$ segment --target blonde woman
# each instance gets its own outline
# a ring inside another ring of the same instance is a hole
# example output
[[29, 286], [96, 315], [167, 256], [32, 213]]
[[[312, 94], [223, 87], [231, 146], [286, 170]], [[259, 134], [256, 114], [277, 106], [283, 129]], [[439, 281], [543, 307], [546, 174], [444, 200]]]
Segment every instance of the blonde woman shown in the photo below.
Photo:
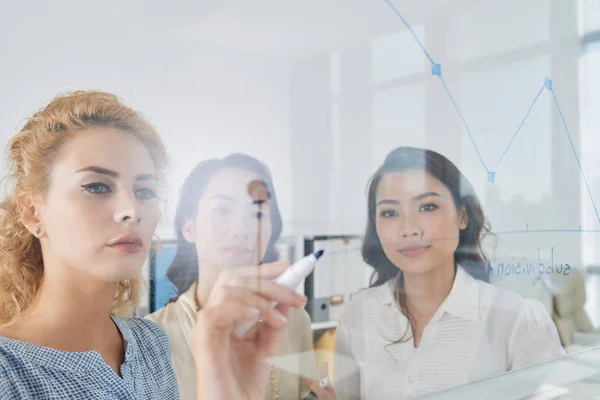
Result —
[[[138, 277], [159, 217], [157, 193], [163, 179], [166, 160], [164, 146], [153, 128], [138, 113], [122, 104], [115, 96], [100, 92], [77, 92], [57, 98], [30, 118], [22, 129], [8, 144], [8, 159], [11, 170], [6, 198], [0, 206], [0, 399], [36, 399], [59, 398], [90, 399], [179, 399], [176, 380], [170, 361], [170, 349], [166, 335], [151, 321], [132, 318], [120, 318], [114, 315], [135, 301], [139, 285]], [[262, 310], [257, 299], [280, 300], [283, 315], [289, 312], [288, 306], [302, 305], [303, 301], [284, 288], [275, 294], [266, 287], [258, 294], [242, 277], [253, 278], [254, 270], [242, 270], [237, 280], [239, 288], [234, 296], [228, 285], [218, 284], [195, 325], [194, 342], [200, 364], [210, 358], [213, 368], [197, 368], [197, 381], [205, 382], [199, 398], [259, 398], [265, 389], [257, 380], [251, 368], [242, 374], [236, 369], [238, 365], [259, 366], [277, 344], [285, 325]], [[272, 339], [252, 342], [255, 352], [245, 358], [230, 357], [227, 347], [231, 328], [236, 321], [252, 319], [262, 313], [265, 317], [263, 332]], [[281, 273], [286, 265], [276, 265], [266, 269], [272, 273]], [[212, 376], [217, 370], [223, 380], [218, 382]]]

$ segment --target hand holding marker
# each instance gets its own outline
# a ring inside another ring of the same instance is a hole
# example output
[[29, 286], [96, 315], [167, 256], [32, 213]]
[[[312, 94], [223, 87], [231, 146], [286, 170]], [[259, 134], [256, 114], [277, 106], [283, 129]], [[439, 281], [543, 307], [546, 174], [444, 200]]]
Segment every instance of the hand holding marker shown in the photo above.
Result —
[[[319, 382], [319, 386], [320, 388], [325, 390], [329, 389], [329, 379], [330, 378], [326, 377], [320, 381]], [[311, 391], [301, 400], [318, 400], [320, 399], [317, 394], [313, 391]]]
[[319, 374], [322, 379], [318, 382], [318, 387], [316, 382], [306, 379], [305, 381], [307, 385], [311, 391], [301, 400], [333, 400], [337, 399], [337, 397], [334, 388], [330, 385], [329, 374], [329, 370], [328, 363], [326, 360], [321, 366]]
[[[320, 250], [301, 259], [287, 269], [277, 278], [273, 280], [273, 282], [287, 287], [293, 290], [314, 270], [318, 260], [322, 255], [324, 251]], [[253, 322], [239, 322], [234, 328], [234, 335], [238, 338], [243, 338], [260, 320]], [[276, 306], [277, 302], [273, 302], [272, 305]]]

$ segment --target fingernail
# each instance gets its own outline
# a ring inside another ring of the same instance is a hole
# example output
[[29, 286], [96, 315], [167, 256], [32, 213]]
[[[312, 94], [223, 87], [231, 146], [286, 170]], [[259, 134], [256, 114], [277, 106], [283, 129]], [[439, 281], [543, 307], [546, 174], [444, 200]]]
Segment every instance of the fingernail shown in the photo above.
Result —
[[248, 314], [248, 315], [253, 316], [260, 316], [261, 312], [260, 309], [257, 308], [253, 306], [248, 306], [246, 310]]
[[284, 315], [277, 311], [275, 311], [275, 315], [281, 322], [286, 323], [288, 322], [288, 320]]

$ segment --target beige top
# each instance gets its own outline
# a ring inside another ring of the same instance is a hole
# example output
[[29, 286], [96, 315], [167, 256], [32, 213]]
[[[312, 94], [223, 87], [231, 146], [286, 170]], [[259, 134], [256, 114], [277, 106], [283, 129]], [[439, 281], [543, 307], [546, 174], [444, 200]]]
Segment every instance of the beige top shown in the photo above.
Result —
[[[181, 400], [195, 400], [196, 386], [192, 341], [192, 331], [195, 321], [196, 306], [194, 296], [196, 285], [192, 285], [190, 289], [179, 297], [177, 301], [169, 304], [164, 308], [146, 317], [160, 326], [169, 337], [173, 367], [177, 378], [180, 396]], [[291, 368], [285, 371], [275, 367], [275, 381], [279, 390], [279, 399], [301, 399], [308, 391], [302, 376], [286, 372], [290, 370], [301, 371], [316, 371], [316, 361], [310, 365], [299, 365], [307, 362], [305, 357], [300, 357], [301, 353], [312, 352], [313, 348], [312, 333], [309, 316], [304, 309], [293, 309], [279, 350], [277, 355], [298, 354], [297, 360], [298, 368]], [[274, 400], [275, 397], [270, 389], [271, 385], [269, 382], [269, 389], [264, 400]]]

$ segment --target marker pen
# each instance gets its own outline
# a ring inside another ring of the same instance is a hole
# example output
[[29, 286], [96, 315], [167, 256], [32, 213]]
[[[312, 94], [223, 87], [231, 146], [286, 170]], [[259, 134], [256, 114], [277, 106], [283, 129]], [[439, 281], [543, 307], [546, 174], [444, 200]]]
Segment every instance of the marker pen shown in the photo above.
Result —
[[[293, 290], [314, 270], [318, 260], [323, 255], [323, 250], [320, 250], [299, 260], [287, 269], [277, 278], [273, 282], [287, 287]], [[255, 326], [258, 321], [253, 322], [241, 322], [235, 325], [233, 333], [236, 337], [241, 338], [253, 327]], [[273, 306], [277, 306], [277, 302], [272, 302]]]
[[321, 388], [326, 389], [329, 385], [329, 379], [330, 378], [326, 377], [320, 381], [319, 384]]

